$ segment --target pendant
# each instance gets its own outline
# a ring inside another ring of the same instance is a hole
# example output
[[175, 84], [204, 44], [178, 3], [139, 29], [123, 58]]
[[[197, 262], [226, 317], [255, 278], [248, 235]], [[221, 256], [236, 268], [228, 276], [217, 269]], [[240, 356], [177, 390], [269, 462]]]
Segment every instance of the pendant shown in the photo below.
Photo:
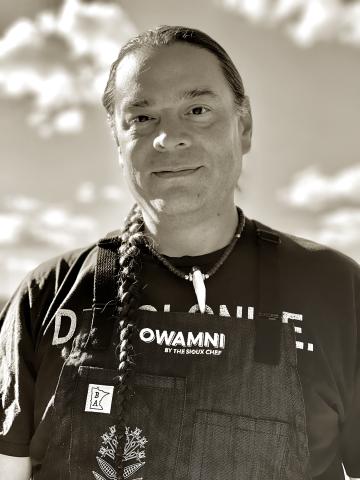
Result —
[[203, 274], [202, 273], [198, 267], [193, 267], [191, 271], [192, 280], [194, 289], [196, 295], [199, 308], [199, 309], [201, 313], [205, 313], [206, 299], [206, 288], [204, 282]]

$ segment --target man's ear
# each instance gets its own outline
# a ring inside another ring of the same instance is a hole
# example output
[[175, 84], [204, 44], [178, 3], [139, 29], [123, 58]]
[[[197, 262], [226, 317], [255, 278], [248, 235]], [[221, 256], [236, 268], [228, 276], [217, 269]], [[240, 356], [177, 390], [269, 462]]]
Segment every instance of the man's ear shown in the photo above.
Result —
[[124, 164], [122, 156], [121, 149], [119, 145], [120, 144], [117, 144], [118, 158], [118, 162], [121, 168], [125, 167], [124, 166]]
[[123, 162], [121, 149], [118, 137], [114, 124], [112, 122], [111, 127], [111, 128], [116, 145], [118, 153], [118, 161], [120, 166], [123, 167]]
[[116, 129], [115, 119], [113, 115], [110, 115], [108, 112], [107, 117], [107, 122], [111, 131], [116, 144], [118, 150], [120, 155], [120, 150], [118, 137]]
[[123, 168], [124, 164], [122, 157], [122, 154], [118, 136], [116, 129], [115, 118], [109, 114], [107, 116], [107, 120], [112, 133], [115, 141], [118, 153], [118, 161], [119, 165]]
[[252, 118], [250, 102], [248, 96], [245, 96], [243, 102], [241, 110], [241, 119], [240, 119], [242, 127], [241, 137], [242, 151], [244, 155], [249, 152], [251, 147], [252, 129]]

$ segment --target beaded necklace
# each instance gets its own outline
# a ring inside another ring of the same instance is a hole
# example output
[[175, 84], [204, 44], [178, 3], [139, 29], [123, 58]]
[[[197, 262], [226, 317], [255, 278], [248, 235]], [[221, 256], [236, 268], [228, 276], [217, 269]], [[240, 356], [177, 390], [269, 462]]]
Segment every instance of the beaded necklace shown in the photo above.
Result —
[[241, 209], [237, 208], [239, 220], [233, 239], [226, 248], [220, 258], [207, 273], [203, 274], [198, 266], [193, 266], [188, 274], [185, 273], [175, 267], [148, 242], [146, 242], [146, 246], [155, 257], [170, 271], [179, 277], [192, 282], [198, 303], [200, 312], [205, 314], [206, 302], [206, 288], [204, 282], [216, 273], [226, 260], [234, 248], [243, 231], [245, 224], [245, 217]]

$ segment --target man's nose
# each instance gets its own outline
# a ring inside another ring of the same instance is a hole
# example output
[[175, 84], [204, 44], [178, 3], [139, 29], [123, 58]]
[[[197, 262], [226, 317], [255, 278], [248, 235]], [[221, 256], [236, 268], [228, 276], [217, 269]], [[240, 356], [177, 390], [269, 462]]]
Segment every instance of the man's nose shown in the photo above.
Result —
[[153, 146], [158, 152], [170, 151], [188, 148], [191, 144], [191, 140], [189, 135], [181, 129], [180, 125], [167, 123], [166, 125], [163, 125], [156, 136], [153, 141]]

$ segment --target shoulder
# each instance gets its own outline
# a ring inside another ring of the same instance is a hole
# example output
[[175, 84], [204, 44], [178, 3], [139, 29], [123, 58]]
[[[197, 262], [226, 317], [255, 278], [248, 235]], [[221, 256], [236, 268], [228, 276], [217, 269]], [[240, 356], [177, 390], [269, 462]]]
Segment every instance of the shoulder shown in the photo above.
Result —
[[336, 270], [339, 272], [346, 272], [359, 275], [360, 271], [360, 266], [354, 259], [336, 249], [304, 238], [289, 234], [284, 233], [280, 233], [280, 237], [284, 246], [298, 261], [305, 262], [308, 264], [312, 264], [314, 268], [317, 266], [322, 267], [327, 270]]
[[87, 266], [92, 266], [95, 260], [96, 244], [93, 244], [89, 246], [68, 251], [44, 261], [40, 264], [25, 277], [23, 284], [30, 286], [37, 285], [40, 287], [44, 286], [48, 282], [53, 282], [55, 288], [60, 285], [67, 275], [71, 272], [78, 274]]
[[55, 298], [59, 299], [65, 296], [77, 286], [85, 281], [92, 289], [92, 275], [95, 268], [97, 249], [95, 243], [86, 247], [75, 249], [49, 259], [43, 262], [27, 274], [0, 313], [0, 327], [6, 318], [13, 319], [20, 319], [25, 318], [29, 319], [32, 326], [34, 329], [38, 318], [44, 317], [50, 305], [55, 302]]
[[263, 228], [270, 230], [278, 236], [280, 240], [280, 246], [279, 251], [281, 259], [292, 269], [307, 270], [314, 273], [318, 272], [323, 274], [326, 273], [333, 275], [339, 275], [343, 274], [357, 277], [359, 280], [360, 274], [360, 266], [356, 261], [345, 254], [335, 249], [330, 247], [305, 238], [271, 228], [258, 222], [255, 222]]
[[96, 243], [86, 247], [74, 249], [53, 257], [43, 262], [25, 276], [21, 282], [8, 303], [8, 306], [12, 305], [21, 304], [28, 309], [35, 310], [42, 304], [51, 302], [60, 289], [65, 282], [73, 284], [77, 282], [78, 277], [86, 274], [90, 271], [94, 270], [96, 261]]

